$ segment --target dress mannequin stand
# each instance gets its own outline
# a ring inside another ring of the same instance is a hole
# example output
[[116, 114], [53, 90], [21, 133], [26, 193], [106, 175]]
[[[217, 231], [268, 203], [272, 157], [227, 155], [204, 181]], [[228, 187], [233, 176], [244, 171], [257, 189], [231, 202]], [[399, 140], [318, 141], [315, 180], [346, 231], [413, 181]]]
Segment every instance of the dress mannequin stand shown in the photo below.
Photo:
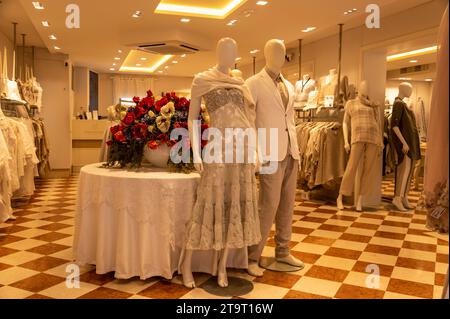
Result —
[[[192, 90], [192, 97], [189, 113], [189, 133], [192, 146], [194, 164], [196, 169], [201, 175], [197, 196], [192, 218], [188, 226], [186, 238], [186, 245], [180, 260], [179, 270], [183, 277], [183, 284], [188, 288], [195, 288], [196, 286], [192, 272], [192, 261], [194, 252], [211, 251], [215, 254], [213, 263], [217, 262], [216, 270], [218, 287], [228, 289], [222, 289], [222, 295], [228, 291], [232, 295], [239, 295], [229, 283], [227, 272], [227, 264], [230, 250], [240, 249], [246, 252], [248, 246], [259, 242], [260, 238], [256, 191], [255, 166], [251, 161], [244, 164], [234, 163], [230, 165], [224, 162], [216, 164], [202, 158], [201, 132], [195, 125], [201, 111], [201, 103], [204, 98], [209, 115], [213, 119], [210, 126], [221, 133], [228, 125], [232, 128], [239, 124], [248, 129], [254, 128], [254, 116], [252, 112], [254, 105], [251, 95], [241, 78], [241, 74], [234, 70], [234, 78], [231, 71], [238, 53], [236, 42], [230, 38], [224, 38], [217, 43], [217, 66], [211, 70], [197, 75], [194, 79]], [[231, 191], [231, 187], [238, 187], [238, 192]], [[237, 207], [231, 204], [235, 202], [242, 203]], [[242, 220], [246, 220], [246, 224], [238, 225]], [[246, 196], [247, 201], [242, 201], [241, 196]], [[242, 288], [242, 282], [235, 285]], [[247, 283], [247, 288], [252, 287], [251, 283]], [[212, 194], [205, 195], [208, 191]]]
[[[369, 89], [367, 81], [362, 81], [359, 87], [359, 97], [353, 100], [347, 101], [343, 125], [343, 131], [346, 151], [351, 155], [342, 182], [341, 187], [337, 201], [337, 206], [339, 210], [344, 210], [343, 199], [344, 196], [349, 196], [354, 192], [357, 196], [355, 205], [358, 212], [363, 211], [363, 198], [368, 192], [367, 186], [371, 182], [363, 180], [367, 174], [368, 170], [374, 165], [382, 149], [382, 137], [378, 123], [377, 116], [378, 112], [376, 103], [371, 102], [368, 96]], [[359, 174], [357, 174], [359, 168], [362, 168], [361, 183], [358, 183]], [[349, 143], [350, 129], [351, 127], [351, 144]], [[359, 185], [359, 189], [355, 189], [355, 185]]]
[[[262, 240], [260, 244], [249, 248], [249, 264], [248, 271], [250, 275], [258, 277], [264, 275], [261, 266], [278, 271], [298, 271], [305, 265], [290, 254], [289, 245], [291, 238], [292, 214], [295, 201], [296, 179], [298, 168], [299, 154], [294, 119], [294, 87], [282, 77], [281, 70], [285, 62], [286, 48], [283, 41], [274, 39], [267, 42], [264, 52], [266, 65], [262, 71], [246, 81], [255, 102], [257, 111], [256, 124], [258, 129], [267, 129], [274, 128], [278, 129], [278, 153], [272, 154], [262, 162], [277, 163], [277, 171], [269, 175], [260, 174], [260, 215]], [[261, 255], [274, 221], [276, 225], [276, 258], [271, 258], [263, 262]], [[266, 150], [273, 150], [266, 145]]]
[[413, 111], [409, 109], [407, 105], [403, 100], [410, 97], [413, 91], [412, 84], [404, 82], [400, 84], [398, 97], [394, 103], [392, 119], [392, 128], [398, 161], [396, 169], [396, 179], [395, 196], [392, 203], [399, 211], [407, 211], [413, 209], [412, 205], [409, 202], [408, 197], [413, 173], [413, 169], [417, 160], [421, 159], [420, 148], [420, 139]]

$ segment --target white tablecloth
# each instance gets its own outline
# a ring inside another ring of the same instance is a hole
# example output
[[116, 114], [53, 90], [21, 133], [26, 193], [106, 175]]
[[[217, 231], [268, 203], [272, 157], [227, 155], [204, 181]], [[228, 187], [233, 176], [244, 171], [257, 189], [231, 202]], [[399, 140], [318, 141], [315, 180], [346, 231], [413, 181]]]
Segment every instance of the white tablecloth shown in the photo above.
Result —
[[[197, 185], [200, 177], [197, 173], [187, 174], [169, 173], [160, 169], [144, 168], [132, 171], [100, 168], [101, 164], [92, 164], [81, 168], [78, 190], [74, 245], [74, 253], [75, 261], [80, 264], [95, 264], [97, 273], [102, 274], [114, 271], [116, 278], [125, 279], [138, 276], [142, 279], [158, 276], [170, 279], [177, 270], [183, 245], [186, 225], [190, 219], [196, 195]], [[193, 257], [193, 271], [216, 274], [217, 254], [210, 252], [197, 252]], [[228, 268], [247, 268], [247, 256], [246, 249], [229, 252]]]

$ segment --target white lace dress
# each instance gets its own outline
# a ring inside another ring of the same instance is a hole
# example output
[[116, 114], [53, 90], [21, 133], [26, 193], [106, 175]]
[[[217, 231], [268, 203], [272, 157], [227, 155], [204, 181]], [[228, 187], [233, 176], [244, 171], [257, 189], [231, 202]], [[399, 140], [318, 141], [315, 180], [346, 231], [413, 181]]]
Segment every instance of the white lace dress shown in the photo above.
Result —
[[[207, 250], [238, 249], [258, 244], [261, 240], [259, 216], [258, 215], [257, 190], [255, 174], [255, 165], [248, 160], [246, 155], [244, 164], [210, 164], [204, 163], [204, 168], [197, 191], [197, 198], [194, 206], [192, 218], [187, 229], [187, 237], [186, 250]], [[243, 93], [237, 88], [218, 88], [204, 95], [205, 103], [211, 119], [210, 127], [218, 129], [222, 132], [222, 144], [224, 148], [225, 128], [250, 128], [246, 113]]]

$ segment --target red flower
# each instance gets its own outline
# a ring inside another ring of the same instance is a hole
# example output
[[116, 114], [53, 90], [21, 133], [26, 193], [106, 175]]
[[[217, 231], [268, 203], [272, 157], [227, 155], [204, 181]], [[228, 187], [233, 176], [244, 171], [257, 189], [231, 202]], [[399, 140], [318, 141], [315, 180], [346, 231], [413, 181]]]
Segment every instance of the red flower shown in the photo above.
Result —
[[140, 98], [136, 96], [134, 97], [133, 98], [133, 102], [137, 104], [140, 102]]
[[125, 117], [122, 121], [126, 126], [128, 126], [132, 124], [133, 124], [136, 119], [136, 117], [134, 113], [135, 112], [128, 112]]
[[122, 143], [126, 141], [126, 138], [122, 131], [120, 131], [115, 134], [114, 135], [114, 139], [119, 142], [123, 142]]
[[208, 129], [210, 127], [206, 124], [202, 124], [201, 126], [201, 130], [202, 132]]
[[134, 125], [132, 129], [132, 134], [134, 139], [141, 140], [145, 139], [147, 136], [148, 132], [147, 128], [148, 128], [146, 124], [142, 123], [140, 123], [135, 125]]
[[156, 141], [151, 141], [148, 143], [148, 147], [153, 150], [157, 149], [159, 147], [159, 143]]
[[162, 98], [158, 101], [155, 103], [155, 110], [158, 112], [160, 112], [162, 107], [169, 103], [169, 99], [168, 99], [165, 97]]
[[112, 126], [110, 129], [111, 134], [114, 135], [119, 131], [120, 131], [120, 125], [115, 125], [117, 126]]
[[163, 143], [167, 142], [169, 139], [168, 135], [166, 134], [159, 134], [157, 138], [159, 140]]
[[201, 148], [207, 147], [205, 146], [208, 144], [208, 140], [203, 140], [202, 138], [201, 144]]
[[148, 90], [147, 93], [147, 97], [153, 97], [153, 92], [150, 90]]
[[189, 100], [183, 97], [179, 99], [178, 98], [177, 104], [176, 102], [175, 106], [177, 109], [181, 109], [187, 107], [189, 107], [190, 103]]
[[105, 143], [109, 146], [111, 146], [113, 143], [113, 141], [111, 140], [109, 140]]
[[134, 113], [136, 118], [140, 118], [148, 112], [143, 108], [144, 107], [138, 106], [134, 109]]
[[174, 125], [175, 130], [177, 128], [183, 128], [188, 129], [188, 123], [186, 122], [175, 122]]
[[152, 97], [146, 97], [142, 99], [140, 105], [141, 106], [148, 110], [150, 108], [154, 106], [155, 99]]

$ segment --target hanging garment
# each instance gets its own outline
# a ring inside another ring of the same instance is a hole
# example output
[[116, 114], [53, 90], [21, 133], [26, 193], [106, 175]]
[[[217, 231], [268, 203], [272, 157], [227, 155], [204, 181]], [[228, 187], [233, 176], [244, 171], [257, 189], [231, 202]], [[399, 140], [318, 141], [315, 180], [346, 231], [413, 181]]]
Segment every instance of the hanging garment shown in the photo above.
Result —
[[5, 47], [4, 51], [3, 64], [3, 77], [6, 78], [6, 86], [5, 90], [6, 94], [6, 98], [12, 100], [19, 101], [23, 102], [21, 98], [21, 97], [17, 83], [14, 79], [15, 79], [15, 52], [13, 52], [13, 67], [12, 80], [8, 80], [7, 67], [7, 52]]
[[448, 182], [449, 174], [449, 96], [449, 62], [448, 58], [449, 50], [449, 26], [448, 5], [440, 26], [439, 35], [439, 47], [437, 61], [437, 75], [432, 97], [430, 116], [426, 159], [425, 168], [424, 197], [425, 207], [428, 211], [428, 227], [434, 230], [444, 232], [448, 232], [448, 225], [449, 219], [448, 208], [449, 198], [448, 194], [449, 188]]

